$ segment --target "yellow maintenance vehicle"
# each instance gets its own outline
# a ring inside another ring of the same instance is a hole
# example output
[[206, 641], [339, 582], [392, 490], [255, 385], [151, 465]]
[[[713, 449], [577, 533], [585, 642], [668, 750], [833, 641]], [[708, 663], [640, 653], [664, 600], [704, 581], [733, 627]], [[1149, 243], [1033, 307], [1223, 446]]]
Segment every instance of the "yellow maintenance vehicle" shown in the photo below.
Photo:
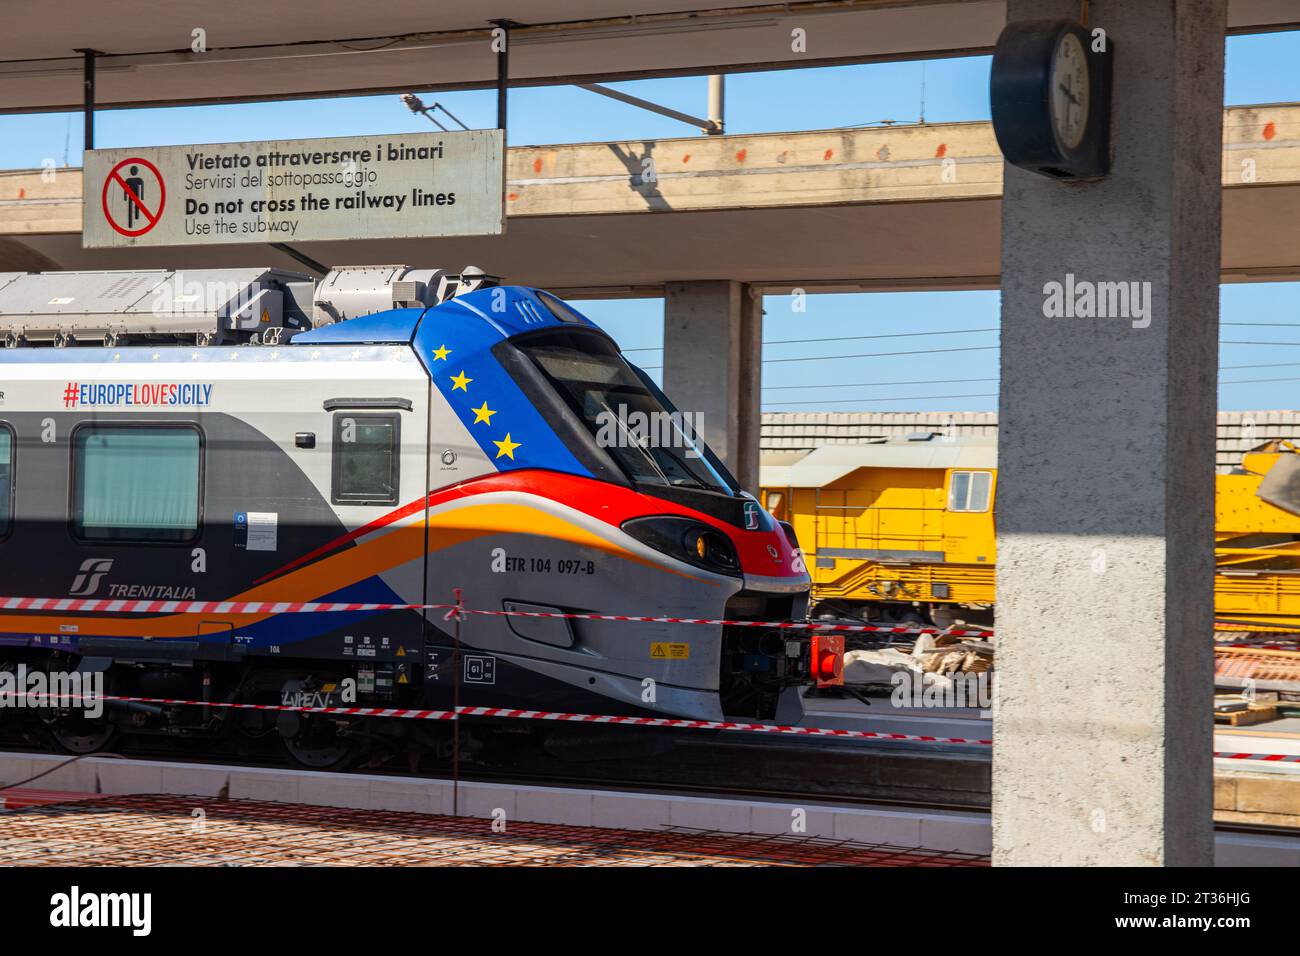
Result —
[[[762, 458], [761, 501], [775, 517], [792, 524], [812, 576], [815, 615], [900, 623], [992, 625], [995, 601], [997, 452], [994, 438], [948, 438], [926, 432], [909, 439], [854, 445], [826, 445], [808, 452], [767, 452]], [[1215, 613], [1221, 629], [1252, 631], [1300, 631], [1300, 447], [1275, 440], [1246, 453], [1239, 469], [1216, 477], [1215, 553]]]

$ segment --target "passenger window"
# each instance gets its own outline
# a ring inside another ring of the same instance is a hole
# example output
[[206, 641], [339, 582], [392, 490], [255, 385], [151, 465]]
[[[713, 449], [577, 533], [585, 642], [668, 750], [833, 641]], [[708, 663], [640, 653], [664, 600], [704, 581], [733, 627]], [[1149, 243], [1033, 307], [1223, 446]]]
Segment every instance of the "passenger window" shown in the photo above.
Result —
[[73, 436], [73, 535], [80, 540], [155, 543], [183, 543], [197, 538], [200, 522], [201, 438], [194, 426], [91, 425], [78, 427]]
[[7, 537], [12, 529], [14, 438], [12, 430], [8, 425], [0, 424], [0, 538]]
[[397, 415], [386, 415], [338, 413], [334, 420], [333, 449], [333, 486], [332, 501], [337, 504], [390, 505], [398, 503], [399, 490], [400, 420]]
[[991, 472], [973, 472], [955, 471], [951, 473], [949, 503], [948, 510], [955, 512], [986, 512], [989, 508], [991, 481]]

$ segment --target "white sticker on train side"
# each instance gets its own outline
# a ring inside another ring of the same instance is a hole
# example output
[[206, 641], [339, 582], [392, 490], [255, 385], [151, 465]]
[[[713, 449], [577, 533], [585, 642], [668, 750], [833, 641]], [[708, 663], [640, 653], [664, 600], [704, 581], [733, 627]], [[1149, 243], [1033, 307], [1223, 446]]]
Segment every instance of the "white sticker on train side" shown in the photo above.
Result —
[[494, 685], [496, 682], [495, 677], [496, 657], [491, 655], [465, 655], [464, 660], [464, 682], [469, 683]]
[[276, 551], [278, 534], [278, 513], [247, 512], [247, 538], [246, 549], [250, 551]]

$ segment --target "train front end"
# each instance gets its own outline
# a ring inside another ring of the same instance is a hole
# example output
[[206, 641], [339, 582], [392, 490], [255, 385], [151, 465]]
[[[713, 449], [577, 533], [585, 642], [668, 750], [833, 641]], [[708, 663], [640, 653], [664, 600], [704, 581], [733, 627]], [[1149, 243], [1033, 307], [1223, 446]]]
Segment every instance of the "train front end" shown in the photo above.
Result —
[[459, 639], [441, 614], [429, 617], [441, 646], [428, 648], [427, 676], [445, 686], [454, 643], [460, 641], [459, 692], [465, 706], [519, 707], [586, 713], [794, 721], [802, 715], [801, 688], [840, 679], [842, 644], [781, 623], [804, 621], [811, 583], [794, 537], [745, 492], [699, 435], [699, 417], [676, 409], [646, 374], [625, 360], [613, 340], [569, 305], [543, 291], [503, 286], [460, 296], [424, 314], [412, 344], [431, 375], [434, 403], [457, 421], [442, 433], [469, 436], [463, 446], [438, 436], [438, 412], [431, 416], [428, 585], [433, 596], [461, 586], [467, 607], [494, 613], [472, 615], [461, 624]]

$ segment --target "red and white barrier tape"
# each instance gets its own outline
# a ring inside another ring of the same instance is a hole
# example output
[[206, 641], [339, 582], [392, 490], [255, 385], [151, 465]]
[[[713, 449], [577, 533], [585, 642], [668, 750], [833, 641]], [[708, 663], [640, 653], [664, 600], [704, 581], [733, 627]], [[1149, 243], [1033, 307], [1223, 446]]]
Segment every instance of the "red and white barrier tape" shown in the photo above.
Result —
[[264, 614], [358, 612], [400, 610], [446, 610], [449, 618], [457, 614], [472, 615], [626, 622], [704, 625], [907, 635], [929, 634], [972, 637], [976, 636], [991, 637], [993, 631], [979, 628], [950, 628], [779, 621], [760, 621], [652, 616], [613, 615], [592, 613], [473, 609], [454, 604], [311, 602], [162, 601], [146, 600], [60, 598], [0, 597], [0, 610], [63, 612], [222, 614]]
[[[404, 708], [346, 707], [208, 702], [181, 699], [107, 695], [92, 697], [85, 695], [52, 695], [60, 707], [73, 700], [136, 703], [171, 706], [190, 706], [272, 711], [291, 711], [311, 713], [415, 719], [455, 720], [461, 717], [483, 717], [609, 724], [686, 729], [718, 730], [861, 739], [870, 739], [948, 744], [991, 745], [991, 740], [791, 726], [741, 722], [629, 716], [583, 714], [502, 708], [461, 706], [452, 710], [424, 710]], [[26, 693], [26, 698], [36, 698], [38, 702], [52, 703], [49, 696]]]
[[424, 710], [397, 708], [357, 707], [338, 707], [220, 702], [212, 701], [208, 702], [178, 699], [109, 695], [95, 696], [71, 694], [55, 694], [45, 695], [29, 693], [21, 696], [30, 699], [35, 698], [38, 706], [65, 707], [65, 702], [77, 700], [86, 701], [120, 702], [175, 706], [179, 705], [247, 710], [288, 711], [356, 716], [393, 717], [420, 719], [448, 720], [457, 719], [454, 710]]
[[992, 745], [992, 740], [951, 737], [945, 737], [824, 728], [817, 728], [740, 722], [581, 714], [481, 707], [460, 707], [457, 712], [462, 716], [496, 717], [675, 728], [720, 730], [809, 736], [908, 741], [949, 744]]
[[[441, 610], [450, 612], [447, 616], [468, 615], [746, 627], [903, 635], [943, 635], [959, 637], [992, 637], [995, 630], [986, 628], [948, 628], [818, 622], [766, 621], [598, 614], [594, 613], [474, 609], [451, 603], [313, 602], [167, 601], [132, 599], [0, 597], [0, 610], [63, 612], [221, 614], [265, 614], [363, 612], [397, 610]], [[1259, 645], [1232, 643], [1215, 646], [1250, 647]], [[1215, 627], [1225, 626], [1223, 622], [1216, 622]]]
[[923, 634], [959, 636], [992, 636], [992, 630], [965, 628], [908, 627], [902, 626], [837, 624], [816, 622], [782, 622], [617, 615], [607, 615], [588, 613], [532, 612], [460, 608], [460, 613], [480, 615], [631, 622], [684, 624], [828, 631], [833, 632], [863, 632], [900, 635]]
[[1267, 754], [1247, 753], [1215, 752], [1213, 756], [1217, 759], [1250, 760], [1255, 761], [1291, 763], [1300, 763], [1300, 755], [1284, 754]]

